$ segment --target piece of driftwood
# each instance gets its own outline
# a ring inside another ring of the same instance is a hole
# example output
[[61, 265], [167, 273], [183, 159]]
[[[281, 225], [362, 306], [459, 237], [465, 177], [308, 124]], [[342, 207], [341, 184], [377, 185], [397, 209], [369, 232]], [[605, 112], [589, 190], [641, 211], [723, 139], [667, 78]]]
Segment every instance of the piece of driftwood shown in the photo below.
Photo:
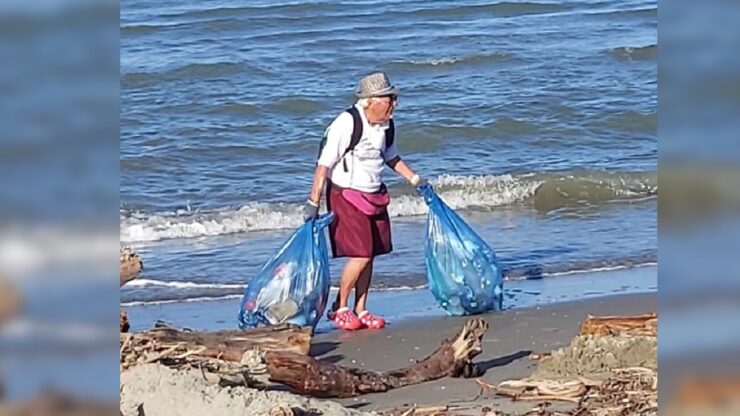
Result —
[[137, 277], [143, 268], [143, 263], [140, 257], [131, 249], [127, 247], [120, 247], [120, 287]]
[[456, 337], [444, 340], [436, 351], [423, 360], [405, 368], [386, 372], [376, 372], [339, 366], [304, 356], [282, 352], [265, 352], [264, 358], [271, 380], [288, 386], [298, 393], [319, 397], [349, 397], [374, 392], [382, 392], [401, 387], [416, 384], [449, 376], [460, 376], [471, 372], [472, 359], [481, 353], [481, 339], [488, 327], [485, 321], [477, 318], [469, 320]]
[[551, 355], [551, 352], [538, 353], [534, 352], [529, 354], [528, 358], [533, 361], [537, 361], [542, 359]]
[[482, 388], [493, 390], [496, 394], [518, 400], [556, 400], [578, 403], [581, 397], [586, 394], [589, 388], [600, 385], [600, 382], [589, 380], [581, 377], [579, 380], [541, 380], [533, 379], [511, 380], [502, 382], [497, 386], [488, 384], [480, 380], [476, 380], [477, 384]]
[[190, 351], [198, 351], [198, 356], [217, 358], [221, 360], [240, 363], [246, 351], [257, 349], [265, 352], [274, 351], [287, 352], [305, 356], [310, 351], [311, 337], [310, 328], [302, 328], [292, 325], [281, 325], [277, 326], [244, 330], [226, 330], [211, 332], [202, 332], [182, 330], [170, 327], [160, 327], [144, 332], [131, 334], [135, 338], [134, 342], [146, 341], [159, 345], [164, 350], [173, 347], [180, 347]]
[[208, 333], [190, 332], [169, 328], [157, 328], [143, 333], [121, 334], [121, 371], [136, 365], [151, 363], [159, 363], [174, 368], [199, 368], [208, 380], [221, 385], [258, 385], [268, 381], [285, 385], [296, 392], [318, 397], [348, 397], [373, 392], [379, 392], [449, 376], [468, 376], [476, 372], [471, 360], [481, 352], [481, 340], [489, 325], [483, 319], [470, 319], [455, 338], [444, 340], [436, 351], [423, 360], [405, 368], [386, 372], [376, 372], [339, 366], [306, 356], [310, 345], [310, 330], [289, 326], [241, 331], [223, 331]]
[[434, 406], [426, 406], [422, 407], [414, 406], [388, 410], [379, 412], [379, 416], [442, 416], [455, 415], [459, 414], [450, 409], [454, 406], [446, 405], [436, 405]]
[[590, 380], [582, 377], [572, 380], [527, 379], [506, 381], [493, 385], [480, 380], [475, 381], [481, 389], [492, 390], [495, 394], [517, 400], [533, 400], [546, 402], [557, 401], [573, 403], [574, 407], [564, 412], [555, 412], [548, 409], [549, 404], [542, 407], [543, 414], [553, 415], [598, 415], [602, 416], [642, 414], [649, 415], [657, 414], [657, 372], [653, 369], [638, 367], [615, 369], [612, 376], [602, 381]]
[[631, 316], [602, 316], [598, 317], [589, 315], [586, 320], [582, 323], [580, 330], [580, 335], [596, 335], [600, 336], [615, 335], [652, 336], [657, 336], [657, 314], [652, 313], [650, 314]]

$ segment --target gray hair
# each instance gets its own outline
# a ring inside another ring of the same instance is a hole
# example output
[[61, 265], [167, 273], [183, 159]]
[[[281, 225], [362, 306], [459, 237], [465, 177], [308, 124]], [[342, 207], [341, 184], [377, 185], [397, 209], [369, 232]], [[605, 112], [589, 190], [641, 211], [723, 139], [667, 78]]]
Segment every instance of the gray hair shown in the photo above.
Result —
[[379, 97], [369, 97], [365, 98], [360, 98], [355, 102], [363, 108], [367, 108], [373, 100], [377, 99]]

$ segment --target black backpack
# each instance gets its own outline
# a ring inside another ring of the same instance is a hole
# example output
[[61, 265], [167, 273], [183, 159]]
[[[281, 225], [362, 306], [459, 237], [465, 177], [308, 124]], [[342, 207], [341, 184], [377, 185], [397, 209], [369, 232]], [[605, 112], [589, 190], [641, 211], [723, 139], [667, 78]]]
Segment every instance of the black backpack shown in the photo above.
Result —
[[[345, 172], [347, 172], [347, 166], [344, 158], [346, 154], [353, 150], [361, 140], [363, 132], [363, 122], [358, 110], [354, 105], [345, 111], [352, 115], [354, 125], [349, 146], [347, 148], [342, 155], [341, 158]], [[389, 119], [389, 126], [385, 133], [385, 146], [387, 150], [394, 142], [395, 134], [395, 128], [393, 119]], [[326, 143], [328, 130], [327, 129], [321, 141], [317, 158], [320, 158], [321, 153]]]

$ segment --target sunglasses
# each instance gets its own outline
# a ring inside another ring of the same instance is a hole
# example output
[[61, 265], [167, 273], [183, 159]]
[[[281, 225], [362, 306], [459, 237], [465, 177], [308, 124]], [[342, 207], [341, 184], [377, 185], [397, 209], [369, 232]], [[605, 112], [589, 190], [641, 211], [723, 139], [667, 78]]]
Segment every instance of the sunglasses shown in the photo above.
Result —
[[398, 100], [398, 96], [394, 94], [390, 95], [386, 95], [381, 97], [388, 97], [391, 102], [396, 102]]

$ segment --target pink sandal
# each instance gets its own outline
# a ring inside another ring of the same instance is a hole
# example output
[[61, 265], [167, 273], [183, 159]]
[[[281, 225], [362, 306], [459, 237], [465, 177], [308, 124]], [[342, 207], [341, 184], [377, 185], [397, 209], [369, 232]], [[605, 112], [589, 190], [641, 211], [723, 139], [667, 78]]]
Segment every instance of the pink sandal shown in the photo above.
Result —
[[335, 313], [333, 321], [336, 327], [340, 329], [347, 330], [355, 330], [359, 329], [363, 327], [363, 322], [357, 317], [353, 311], [346, 307], [338, 309]]
[[383, 317], [377, 316], [366, 310], [357, 315], [361, 322], [366, 328], [375, 329], [379, 329], [384, 327], [386, 323], [385, 319]]

